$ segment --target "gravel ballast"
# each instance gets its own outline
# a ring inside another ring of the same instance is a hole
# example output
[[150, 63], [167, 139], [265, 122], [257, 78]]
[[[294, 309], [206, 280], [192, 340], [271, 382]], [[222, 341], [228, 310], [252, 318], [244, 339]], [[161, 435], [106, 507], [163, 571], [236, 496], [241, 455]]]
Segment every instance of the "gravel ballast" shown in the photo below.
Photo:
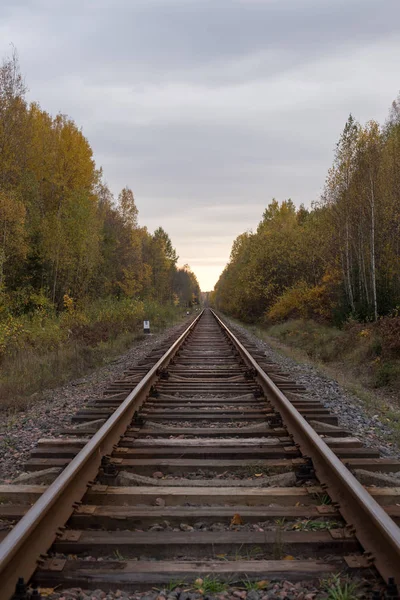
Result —
[[[174, 600], [275, 600], [279, 599], [294, 600], [322, 600], [327, 598], [327, 587], [320, 580], [302, 581], [295, 583], [283, 580], [278, 582], [263, 580], [255, 583], [252, 590], [248, 580], [244, 582], [245, 584], [221, 586], [221, 592], [207, 592], [207, 577], [203, 579], [199, 578], [191, 585], [179, 585], [173, 589], [154, 588], [144, 592], [130, 592], [121, 590], [111, 591], [74, 588], [53, 593], [48, 596], [49, 600]], [[353, 582], [360, 597], [365, 598], [371, 598], [372, 594], [370, 586], [360, 577], [347, 579], [343, 577], [343, 581]]]
[[159, 333], [150, 335], [136, 342], [129, 351], [104, 366], [85, 376], [70, 382], [60, 387], [46, 390], [39, 394], [35, 394], [27, 409], [10, 414], [10, 412], [3, 414], [0, 426], [0, 483], [7, 483], [24, 472], [23, 464], [40, 438], [56, 437], [64, 427], [70, 425], [70, 419], [79, 409], [90, 401], [103, 396], [103, 392], [112, 381], [121, 377], [126, 370], [135, 365], [168, 337], [178, 331], [182, 326], [182, 322]]
[[[23, 463], [40, 438], [57, 436], [62, 428], [68, 425], [71, 417], [78, 409], [91, 400], [102, 397], [104, 391], [110, 382], [121, 376], [127, 368], [134, 365], [167, 337], [179, 329], [180, 323], [159, 334], [155, 334], [137, 342], [132, 349], [120, 357], [90, 374], [57, 388], [47, 390], [34, 398], [26, 410], [12, 414], [5, 415], [0, 426], [0, 482], [8, 483], [23, 472]], [[244, 328], [226, 319], [241, 335], [245, 335], [252, 342], [265, 354], [267, 359], [279, 365], [292, 376], [294, 380], [308, 389], [308, 396], [318, 399], [338, 417], [339, 423], [361, 439], [366, 446], [378, 448], [383, 456], [400, 457], [400, 447], [386, 441], [391, 432], [390, 424], [384, 423], [376, 416], [369, 416], [363, 407], [362, 401], [353, 394], [343, 389], [338, 382], [322, 373], [315, 366], [298, 362], [281, 354]], [[224, 423], [224, 427], [230, 426], [230, 423]]]
[[307, 396], [320, 401], [334, 414], [338, 417], [339, 424], [356, 436], [362, 441], [364, 445], [379, 450], [383, 456], [400, 458], [400, 449], [398, 445], [387, 441], [389, 435], [393, 433], [389, 423], [385, 423], [380, 420], [378, 415], [369, 416], [364, 407], [362, 400], [342, 387], [338, 382], [321, 372], [317, 367], [307, 363], [299, 363], [289, 357], [284, 356], [274, 349], [267, 343], [250, 332], [244, 327], [239, 325], [228, 318], [224, 317], [225, 321], [240, 335], [244, 336], [258, 347], [265, 355], [267, 360], [278, 364], [284, 371], [289, 373], [296, 383], [304, 385], [307, 389]]

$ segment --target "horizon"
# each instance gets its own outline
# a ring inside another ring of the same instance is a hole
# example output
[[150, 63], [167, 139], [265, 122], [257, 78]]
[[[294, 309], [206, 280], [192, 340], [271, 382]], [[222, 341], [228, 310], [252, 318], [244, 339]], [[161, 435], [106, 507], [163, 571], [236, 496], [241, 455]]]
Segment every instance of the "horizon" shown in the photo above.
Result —
[[17, 4], [7, 0], [0, 8], [0, 49], [3, 57], [9, 54], [11, 42], [18, 50], [21, 68], [29, 89], [28, 98], [53, 115], [61, 111], [75, 121], [91, 144], [97, 166], [103, 166], [104, 176], [115, 196], [126, 184], [132, 189], [139, 211], [139, 223], [152, 231], [161, 225], [168, 233], [179, 257], [179, 266], [188, 263], [198, 278], [202, 291], [211, 291], [228, 260], [233, 240], [242, 232], [256, 227], [273, 196], [280, 201], [291, 198], [297, 207], [319, 199], [338, 139], [350, 112], [361, 123], [374, 119], [383, 124], [400, 87], [397, 61], [400, 39], [396, 17], [400, 17], [400, 4], [392, 0], [377, 3], [372, 0], [337, 0], [232, 1], [152, 0], [134, 2], [102, 0], [95, 7], [75, 1], [55, 5], [47, 0], [22, 0]]

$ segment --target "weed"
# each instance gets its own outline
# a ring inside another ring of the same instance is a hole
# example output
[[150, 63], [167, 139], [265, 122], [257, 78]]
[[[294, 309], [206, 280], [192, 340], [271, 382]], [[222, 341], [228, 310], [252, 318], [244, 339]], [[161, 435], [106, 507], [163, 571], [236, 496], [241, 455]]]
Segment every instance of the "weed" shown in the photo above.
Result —
[[320, 494], [316, 493], [318, 494], [314, 494], [314, 497], [317, 502], [321, 505], [331, 505], [332, 503], [332, 501], [328, 494]]
[[298, 531], [317, 531], [330, 529], [334, 529], [342, 526], [338, 521], [332, 520], [323, 520], [321, 521], [317, 520], [305, 519], [294, 524], [292, 528]]
[[[238, 561], [247, 560], [253, 560], [259, 558], [264, 554], [263, 549], [259, 546], [252, 546], [243, 550], [243, 543], [237, 550], [236, 548], [234, 555], [232, 555], [232, 560]], [[228, 558], [225, 559], [228, 560]]]
[[214, 577], [206, 576], [207, 577], [197, 579], [194, 581], [193, 586], [198, 592], [205, 596], [206, 595], [222, 593], [226, 591], [228, 586], [228, 582], [223, 582]]
[[161, 592], [165, 590], [167, 592], [171, 592], [175, 590], [175, 589], [179, 587], [180, 588], [186, 586], [187, 584], [185, 580], [173, 579], [172, 579], [166, 583], [162, 588], [153, 588], [155, 589], [159, 592]]
[[234, 560], [237, 561], [242, 560], [243, 558], [242, 554], [241, 554], [243, 546], [243, 544], [242, 543], [238, 549], [235, 549]]
[[114, 551], [114, 556], [116, 560], [122, 561], [126, 560], [122, 553], [117, 549], [115, 550]]
[[360, 597], [360, 586], [357, 582], [352, 582], [346, 577], [343, 578], [339, 575], [335, 575], [325, 580], [321, 580], [320, 583], [322, 590], [326, 593], [325, 600], [358, 600]]
[[237, 472], [239, 476], [248, 477], [254, 477], [261, 474], [269, 476], [289, 472], [291, 468], [290, 466], [276, 467], [272, 467], [266, 466], [261, 462], [254, 462], [239, 470]]
[[260, 581], [258, 580], [250, 580], [248, 576], [246, 574], [246, 579], [240, 582], [240, 586], [244, 588], [247, 592], [249, 592], [253, 590], [255, 591], [259, 591], [263, 589], [269, 584], [269, 581], [265, 580]]
[[257, 558], [260, 558], [263, 554], [263, 550], [261, 547], [257, 546], [252, 546], [251, 548], [246, 550], [246, 556], [247, 560], [253, 560]]

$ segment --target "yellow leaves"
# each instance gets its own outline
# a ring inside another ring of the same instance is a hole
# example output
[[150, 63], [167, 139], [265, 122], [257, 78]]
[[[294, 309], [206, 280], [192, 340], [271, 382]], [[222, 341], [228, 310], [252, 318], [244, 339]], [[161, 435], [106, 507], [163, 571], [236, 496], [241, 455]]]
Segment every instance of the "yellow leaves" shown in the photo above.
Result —
[[55, 588], [47, 588], [39, 587], [38, 590], [39, 594], [43, 597], [45, 597], [49, 596], [53, 594], [55, 590]]
[[[126, 298], [148, 303], [149, 316], [154, 324], [170, 319], [170, 306], [198, 305], [200, 289], [195, 275], [187, 265], [181, 270], [176, 267], [178, 257], [167, 232], [160, 227], [152, 235], [146, 228], [138, 226], [138, 210], [132, 190], [126, 187], [120, 192], [117, 205], [113, 195], [102, 179], [102, 169], [96, 169], [90, 144], [73, 120], [61, 114], [54, 117], [41, 109], [38, 103], [25, 104], [22, 96], [2, 105], [0, 128], [0, 291], [7, 293], [31, 288], [37, 293], [42, 285], [53, 309], [59, 310], [63, 302], [62, 330], [72, 337], [78, 329], [82, 339], [89, 334], [91, 346], [119, 333], [111, 327], [115, 318], [106, 321], [103, 331], [94, 336], [86, 328], [87, 323], [81, 321], [79, 313], [85, 310], [86, 299], [93, 302], [110, 297]], [[13, 73], [9, 89], [17, 90], [18, 64], [11, 61], [0, 66], [1, 73]], [[16, 314], [38, 314], [31, 302], [29, 306], [17, 305]], [[0, 332], [0, 354], [5, 352], [10, 332]], [[133, 314], [126, 321], [125, 333], [138, 325]], [[13, 307], [8, 306], [3, 310], [4, 301], [0, 297], [0, 322]], [[43, 317], [42, 330], [47, 325]]]
[[126, 186], [120, 193], [118, 197], [119, 210], [121, 214], [125, 224], [132, 229], [136, 229], [138, 226], [138, 210], [136, 206], [132, 190]]
[[371, 333], [372, 332], [368, 329], [364, 329], [359, 332], [359, 336], [363, 338], [367, 338], [370, 337]]
[[243, 521], [239, 513], [235, 513], [232, 518], [231, 521], [230, 525], [232, 526], [243, 525]]
[[27, 333], [22, 322], [16, 317], [9, 315], [4, 321], [0, 321], [0, 355], [7, 355], [11, 354], [22, 346], [24, 337]]
[[11, 258], [25, 258], [27, 249], [25, 225], [26, 209], [20, 197], [15, 193], [0, 191], [0, 229], [1, 233], [0, 242], [0, 277], [2, 274], [2, 264]]
[[74, 310], [74, 300], [68, 294], [64, 294], [63, 299], [63, 303], [64, 307], [68, 313], [72, 313]]
[[290, 318], [297, 318], [328, 317], [331, 309], [331, 305], [327, 285], [321, 285], [311, 286], [301, 279], [291, 287], [286, 289], [277, 299], [267, 313], [267, 317], [273, 321], [284, 320]]
[[293, 531], [294, 530], [300, 531], [304, 529], [304, 523], [308, 522], [306, 521], [302, 521], [295, 523], [292, 527]]
[[271, 582], [268, 580], [261, 580], [257, 582], [256, 581], [256, 585], [259, 590], [265, 589], [269, 584]]
[[285, 555], [287, 556], [283, 557], [283, 560], [289, 561], [293, 561], [295, 560], [294, 556], [290, 555]]

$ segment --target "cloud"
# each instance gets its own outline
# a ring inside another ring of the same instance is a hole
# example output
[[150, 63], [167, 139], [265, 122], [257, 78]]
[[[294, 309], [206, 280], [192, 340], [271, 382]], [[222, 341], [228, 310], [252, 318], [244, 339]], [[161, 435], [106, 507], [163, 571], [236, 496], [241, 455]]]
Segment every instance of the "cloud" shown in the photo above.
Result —
[[74, 0], [54, 2], [50, 0], [3, 0], [0, 6], [0, 50], [4, 56], [11, 41], [17, 46], [32, 98], [53, 114], [60, 111], [74, 118], [92, 145], [97, 163], [103, 166], [106, 179], [116, 194], [125, 184], [133, 188], [139, 209], [141, 222], [151, 229], [161, 224], [170, 234], [183, 263], [190, 262], [200, 277], [203, 288], [210, 289], [228, 259], [232, 240], [246, 228], [256, 227], [266, 204], [275, 196], [309, 204], [320, 193], [338, 136], [350, 111], [362, 121], [372, 118], [382, 121], [400, 86], [398, 71], [400, 3], [396, 0], [248, 0]]

